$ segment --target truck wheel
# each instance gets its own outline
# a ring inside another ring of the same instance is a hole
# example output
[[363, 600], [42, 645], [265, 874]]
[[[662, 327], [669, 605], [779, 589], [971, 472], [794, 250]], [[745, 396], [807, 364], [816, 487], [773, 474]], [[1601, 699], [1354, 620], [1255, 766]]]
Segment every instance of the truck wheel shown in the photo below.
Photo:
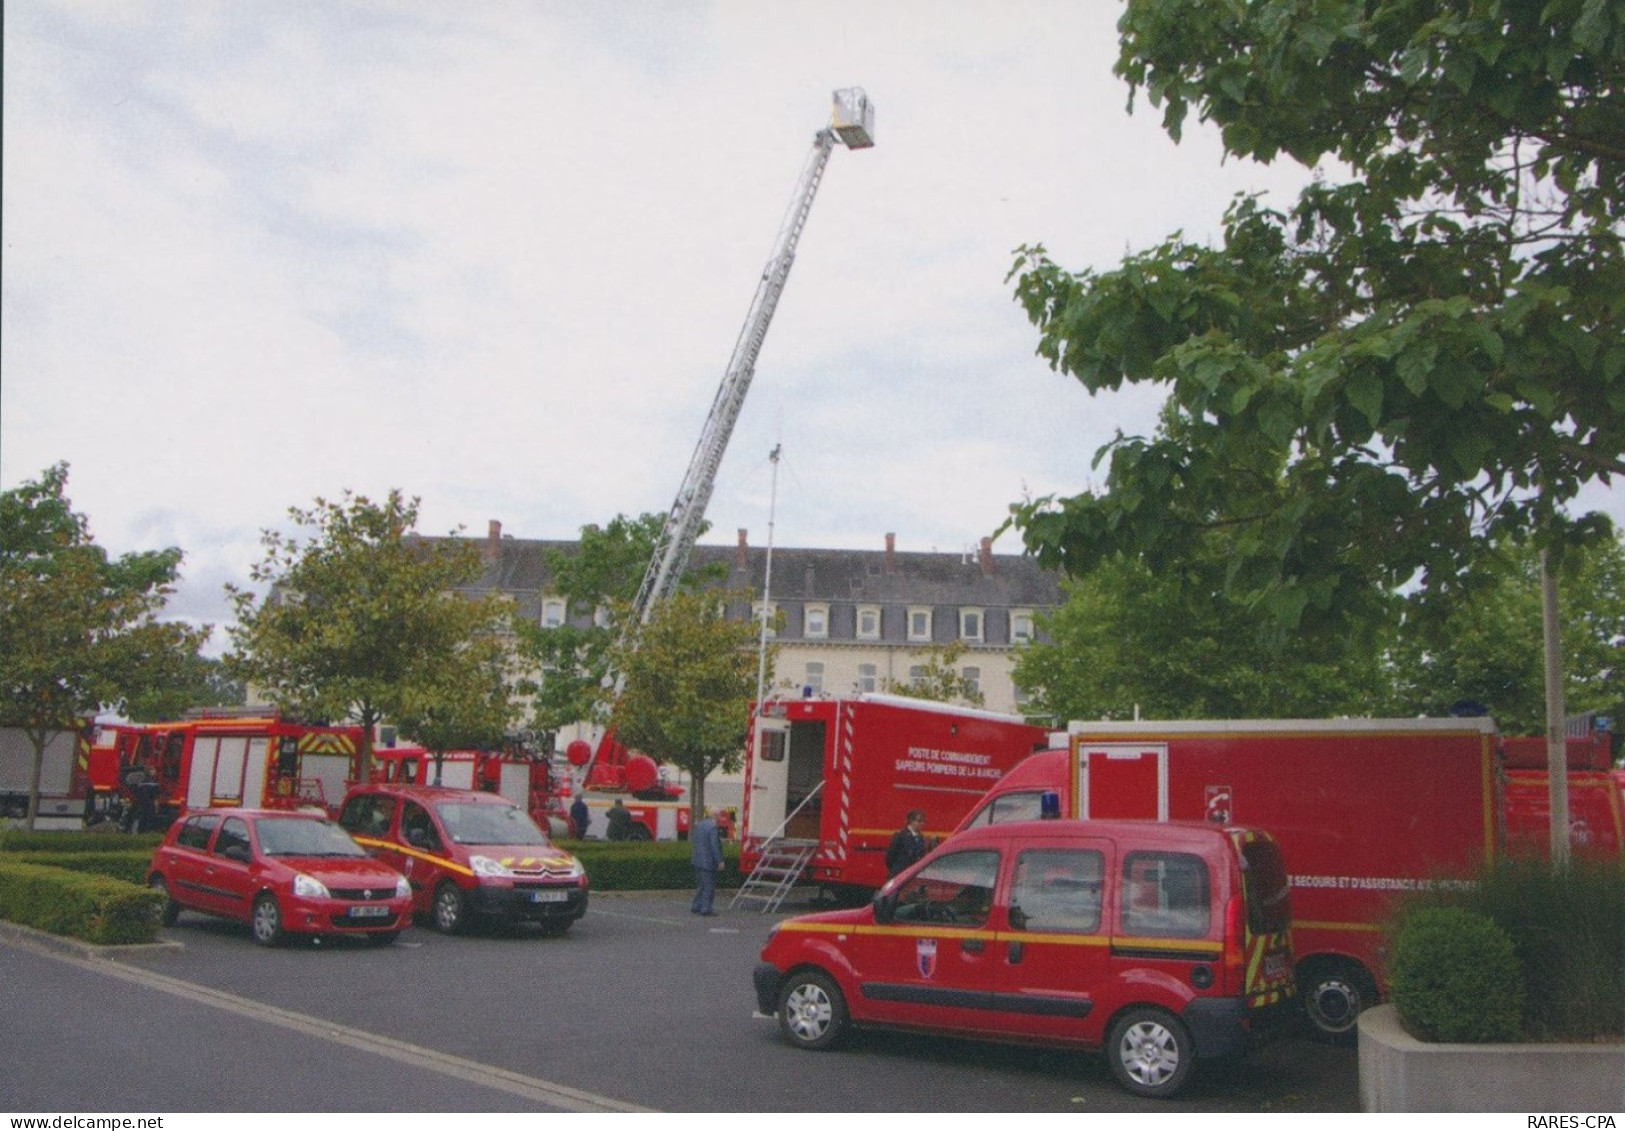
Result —
[[162, 876], [154, 874], [149, 881], [149, 888], [164, 898], [164, 903], [160, 911], [160, 922], [163, 927], [173, 927], [177, 921], [181, 908], [179, 904], [169, 896], [166, 883]]
[[1106, 1049], [1111, 1070], [1121, 1086], [1131, 1093], [1148, 1098], [1168, 1098], [1181, 1090], [1194, 1067], [1195, 1051], [1191, 1037], [1181, 1022], [1162, 1010], [1150, 1008], [1130, 1009], [1113, 1025]]
[[1348, 1044], [1354, 1041], [1359, 1013], [1376, 1003], [1377, 995], [1374, 983], [1364, 970], [1355, 963], [1339, 961], [1322, 961], [1305, 964], [1298, 974], [1299, 992], [1315, 1036], [1328, 1043]]
[[432, 920], [436, 929], [446, 934], [455, 934], [461, 930], [465, 919], [466, 901], [461, 889], [451, 882], [445, 882], [436, 890], [432, 906]]
[[268, 947], [275, 946], [282, 941], [283, 935], [282, 921], [279, 908], [273, 895], [264, 892], [254, 902], [252, 909], [251, 928], [253, 940], [256, 944]]
[[844, 1036], [847, 1026], [847, 1011], [840, 991], [830, 978], [818, 971], [803, 971], [792, 975], [781, 989], [777, 1013], [781, 1031], [791, 1044], [807, 1050], [824, 1050], [834, 1047]]
[[653, 840], [653, 836], [649, 829], [645, 826], [640, 824], [634, 824], [631, 829], [628, 839], [634, 842], [648, 842]]

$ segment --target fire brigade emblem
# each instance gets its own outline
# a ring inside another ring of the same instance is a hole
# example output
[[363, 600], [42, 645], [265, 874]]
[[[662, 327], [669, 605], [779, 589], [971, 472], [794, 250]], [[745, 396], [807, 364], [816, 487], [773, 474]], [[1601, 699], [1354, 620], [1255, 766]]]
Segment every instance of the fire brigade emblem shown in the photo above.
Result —
[[937, 940], [921, 938], [916, 941], [916, 951], [917, 967], [921, 976], [928, 979], [934, 977], [937, 963]]
[[1205, 818], [1209, 823], [1228, 824], [1231, 820], [1231, 788], [1227, 786], [1209, 786], [1206, 790]]

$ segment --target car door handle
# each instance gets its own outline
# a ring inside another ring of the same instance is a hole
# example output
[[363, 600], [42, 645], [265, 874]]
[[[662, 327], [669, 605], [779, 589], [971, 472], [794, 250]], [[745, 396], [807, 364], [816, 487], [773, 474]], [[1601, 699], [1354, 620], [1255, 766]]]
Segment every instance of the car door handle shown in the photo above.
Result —
[[962, 940], [962, 951], [970, 953], [981, 953], [984, 949], [984, 941], [980, 939], [972, 938]]

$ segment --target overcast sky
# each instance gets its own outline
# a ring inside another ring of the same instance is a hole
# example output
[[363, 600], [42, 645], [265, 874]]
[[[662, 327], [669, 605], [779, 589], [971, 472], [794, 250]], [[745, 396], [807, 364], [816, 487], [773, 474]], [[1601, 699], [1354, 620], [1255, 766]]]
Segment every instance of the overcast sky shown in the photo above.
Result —
[[[1018, 244], [1042, 242], [1064, 266], [1103, 268], [1176, 232], [1211, 239], [1234, 192], [1265, 191], [1284, 204], [1308, 174], [1224, 160], [1213, 133], [1193, 128], [1177, 147], [1113, 74], [1117, 5], [1101, 0], [515, 3], [10, 0], [5, 4], [3, 321], [0, 325], [0, 486], [12, 487], [65, 459], [71, 499], [113, 553], [175, 545], [187, 552], [178, 614], [222, 624], [224, 582], [246, 583], [263, 527], [285, 527], [287, 508], [345, 492], [420, 496], [422, 532], [484, 535], [491, 518], [517, 538], [573, 538], [583, 524], [668, 508], [684, 474], [833, 88], [863, 86], [876, 107], [876, 147], [833, 153], [710, 506], [711, 542], [767, 542], [774, 444], [782, 444], [773, 539], [781, 546], [850, 548], [961, 551], [999, 526], [1013, 500], [1089, 486], [1093, 453], [1117, 431], [1148, 431], [1159, 396], [1150, 390], [1097, 399], [1045, 367], [1005, 277]], [[1595, 498], [1625, 519], [1618, 497]]]

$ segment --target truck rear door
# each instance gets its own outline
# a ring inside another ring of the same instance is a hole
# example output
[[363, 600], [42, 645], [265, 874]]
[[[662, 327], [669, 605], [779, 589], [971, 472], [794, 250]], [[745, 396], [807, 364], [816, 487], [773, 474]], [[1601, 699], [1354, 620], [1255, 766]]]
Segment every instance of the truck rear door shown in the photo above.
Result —
[[1076, 749], [1074, 794], [1078, 804], [1077, 817], [1087, 819], [1144, 819], [1165, 821], [1169, 819], [1168, 750], [1166, 743], [1085, 743], [1080, 741]]

